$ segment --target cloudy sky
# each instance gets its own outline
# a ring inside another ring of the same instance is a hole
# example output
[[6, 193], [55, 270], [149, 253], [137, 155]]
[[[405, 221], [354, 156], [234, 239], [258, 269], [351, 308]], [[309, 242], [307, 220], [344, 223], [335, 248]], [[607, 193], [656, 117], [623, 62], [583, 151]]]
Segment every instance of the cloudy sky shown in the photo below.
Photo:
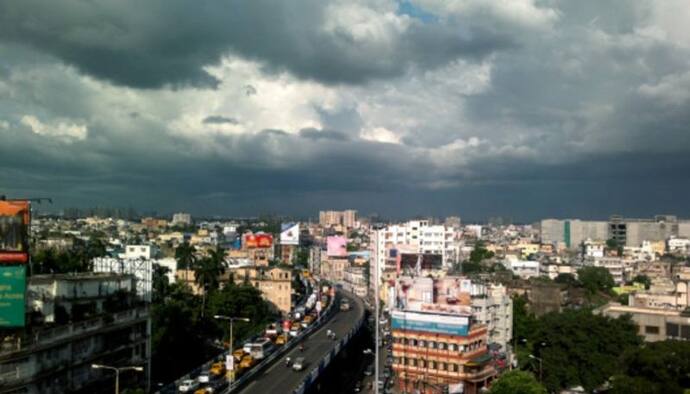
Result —
[[633, 1], [499, 0], [242, 1], [120, 0], [61, 1], [8, 0], [0, 3], [0, 193], [12, 196], [53, 196], [56, 206], [125, 206], [169, 212], [183, 210], [198, 214], [249, 215], [268, 212], [314, 216], [318, 209], [350, 207], [391, 217], [458, 214], [470, 220], [502, 215], [525, 221], [546, 217], [605, 217], [614, 213], [644, 216], [665, 212], [690, 217], [690, 10], [686, 0]]

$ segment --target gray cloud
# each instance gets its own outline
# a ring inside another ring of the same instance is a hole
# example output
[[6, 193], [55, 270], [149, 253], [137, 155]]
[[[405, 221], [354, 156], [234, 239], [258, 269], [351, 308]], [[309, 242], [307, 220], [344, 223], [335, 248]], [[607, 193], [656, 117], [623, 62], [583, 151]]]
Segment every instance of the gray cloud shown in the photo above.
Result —
[[[215, 88], [221, 81], [204, 70], [204, 66], [216, 64], [225, 54], [234, 53], [263, 62], [266, 70], [280, 71], [287, 70], [300, 77], [330, 83], [362, 83], [375, 78], [388, 78], [400, 75], [411, 67], [434, 68], [458, 57], [481, 58], [495, 51], [513, 45], [509, 36], [488, 31], [475, 24], [460, 27], [453, 24], [428, 24], [413, 20], [411, 28], [399, 32], [394, 25], [385, 27], [387, 36], [362, 38], [348, 29], [351, 23], [361, 23], [361, 20], [346, 20], [327, 31], [323, 27], [334, 17], [350, 14], [327, 15], [328, 3], [315, 0], [305, 0], [291, 4], [264, 0], [230, 2], [218, 0], [206, 2], [204, 6], [183, 1], [155, 1], [143, 3], [131, 0], [114, 2], [105, 0], [87, 2], [67, 1], [45, 3], [37, 0], [12, 0], [0, 3], [0, 35], [3, 41], [25, 44], [53, 55], [90, 75], [118, 84], [142, 88], [177, 87], [185, 85]], [[373, 4], [368, 19], [380, 11]], [[255, 89], [247, 89], [248, 94], [253, 94]]]
[[350, 139], [347, 134], [341, 132], [329, 130], [320, 130], [312, 128], [306, 128], [299, 131], [300, 138], [301, 137], [314, 140], [325, 139], [340, 141], [346, 141]]
[[212, 116], [208, 116], [202, 120], [203, 125], [204, 124], [227, 124], [236, 125], [240, 123], [237, 119], [231, 117], [227, 117], [218, 115], [210, 115]]
[[[457, 213], [476, 220], [498, 214], [528, 221], [545, 216], [605, 217], [610, 214], [645, 215], [668, 212], [690, 217], [685, 197], [690, 191], [690, 71], [690, 41], [680, 32], [665, 31], [682, 25], [658, 20], [667, 2], [570, 2], [553, 0], [538, 2], [543, 9], [552, 8], [554, 17], [540, 25], [503, 3], [462, 2], [480, 7], [446, 15], [437, 11], [456, 2], [437, 2], [431, 20], [383, 18], [371, 26], [367, 8], [381, 16], [386, 2], [342, 3], [355, 9], [330, 14], [335, 3], [317, 1], [286, 5], [261, 1], [238, 3], [211, 2], [204, 6], [179, 2], [130, 3], [126, 2], [40, 2], [28, 1], [0, 3], [0, 195], [52, 195], [58, 206], [107, 204], [165, 210], [189, 210], [198, 214], [252, 214], [268, 211], [312, 215], [320, 208], [354, 208], [391, 216]], [[89, 128], [84, 139], [39, 135], [21, 122], [28, 115], [47, 125], [79, 125]], [[234, 124], [232, 134], [222, 127], [204, 126]], [[224, 59], [218, 69], [204, 68]], [[508, 7], [497, 13], [490, 7]]]

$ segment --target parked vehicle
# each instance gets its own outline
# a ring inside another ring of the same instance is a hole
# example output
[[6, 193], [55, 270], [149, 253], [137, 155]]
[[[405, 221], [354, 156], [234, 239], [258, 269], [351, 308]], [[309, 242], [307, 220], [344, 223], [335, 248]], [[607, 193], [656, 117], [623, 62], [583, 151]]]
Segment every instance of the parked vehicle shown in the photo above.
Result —
[[303, 357], [300, 357], [296, 358], [292, 366], [293, 370], [298, 371], [300, 371], [304, 369], [305, 365], [305, 358]]
[[208, 383], [210, 380], [210, 375], [206, 373], [199, 375], [197, 379], [199, 383]]

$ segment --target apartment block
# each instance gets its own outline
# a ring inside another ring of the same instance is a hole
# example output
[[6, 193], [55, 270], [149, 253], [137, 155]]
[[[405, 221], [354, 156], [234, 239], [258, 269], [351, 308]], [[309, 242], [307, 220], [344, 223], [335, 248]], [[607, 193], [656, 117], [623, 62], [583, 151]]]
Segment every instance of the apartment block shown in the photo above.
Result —
[[50, 394], [55, 393], [89, 393], [111, 391], [114, 385], [113, 374], [107, 371], [91, 369], [93, 363], [115, 366], [143, 366], [144, 372], [127, 372], [120, 377], [120, 388], [148, 388], [151, 330], [148, 307], [136, 294], [136, 279], [130, 275], [102, 274], [70, 274], [66, 275], [37, 275], [30, 278], [27, 290], [27, 308], [29, 315], [29, 329], [13, 334], [5, 334], [0, 345], [0, 393]]

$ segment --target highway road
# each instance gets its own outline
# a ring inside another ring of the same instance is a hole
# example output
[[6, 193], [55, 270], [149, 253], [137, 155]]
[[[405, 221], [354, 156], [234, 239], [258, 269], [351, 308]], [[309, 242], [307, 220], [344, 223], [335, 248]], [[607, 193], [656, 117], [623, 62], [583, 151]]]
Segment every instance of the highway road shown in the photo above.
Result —
[[[338, 295], [349, 298], [351, 307], [349, 311], [337, 311], [331, 319], [304, 340], [304, 352], [299, 351], [298, 346], [292, 349], [264, 371], [256, 375], [254, 379], [242, 388], [239, 392], [245, 394], [286, 393], [292, 393], [328, 352], [332, 350], [337, 342], [327, 338], [327, 329], [335, 332], [338, 340], [350, 331], [355, 324], [364, 314], [364, 304], [358, 297], [344, 291], [338, 291]], [[285, 357], [290, 357], [292, 361], [299, 357], [305, 357], [306, 367], [301, 371], [295, 371], [285, 366]], [[340, 307], [336, 303], [334, 307]]]

